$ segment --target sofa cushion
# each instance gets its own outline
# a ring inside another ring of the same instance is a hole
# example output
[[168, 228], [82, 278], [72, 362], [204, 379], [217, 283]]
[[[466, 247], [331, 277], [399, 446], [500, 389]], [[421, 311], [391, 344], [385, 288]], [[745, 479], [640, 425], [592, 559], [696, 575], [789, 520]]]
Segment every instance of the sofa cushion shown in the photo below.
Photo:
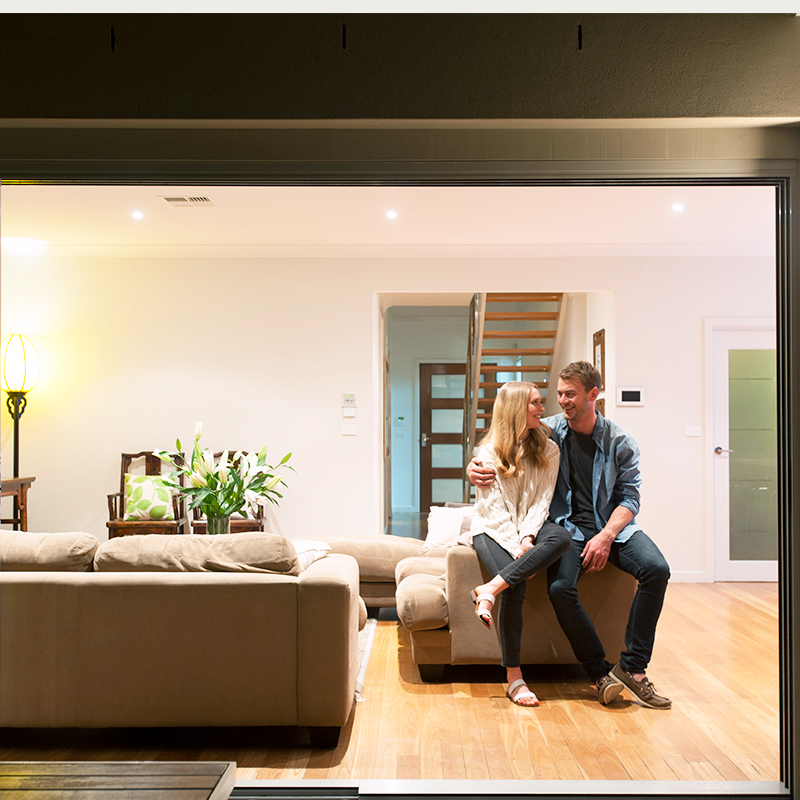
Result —
[[443, 557], [438, 558], [430, 557], [417, 556], [404, 559], [398, 563], [395, 572], [395, 581], [398, 586], [406, 577], [416, 574], [422, 574], [432, 576], [438, 578], [444, 578], [446, 570], [446, 559]]
[[398, 585], [396, 593], [396, 602], [398, 618], [408, 631], [434, 630], [448, 625], [449, 618], [444, 579], [418, 573], [407, 577]]
[[132, 571], [193, 572], [212, 571], [278, 573], [298, 576], [300, 572], [297, 555], [292, 543], [284, 537], [276, 534], [257, 532], [247, 532], [227, 535], [169, 535], [155, 534], [115, 537], [102, 544], [95, 553], [94, 566], [95, 571]]
[[353, 556], [359, 563], [360, 582], [387, 582], [394, 583], [396, 566], [398, 562], [407, 557], [421, 555], [423, 551], [423, 542], [413, 538], [378, 534], [376, 535], [327, 536], [323, 539], [330, 544], [333, 552]]
[[86, 571], [91, 569], [93, 556], [99, 545], [98, 539], [90, 534], [82, 532], [36, 533], [2, 530], [0, 534], [0, 568], [4, 571]]

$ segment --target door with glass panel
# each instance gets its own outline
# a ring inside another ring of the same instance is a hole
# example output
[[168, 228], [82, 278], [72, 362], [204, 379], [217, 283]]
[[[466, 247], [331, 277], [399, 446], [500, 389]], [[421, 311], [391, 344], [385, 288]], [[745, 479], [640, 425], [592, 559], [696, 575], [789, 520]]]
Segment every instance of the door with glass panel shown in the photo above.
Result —
[[777, 469], [777, 400], [775, 334], [774, 329], [717, 329], [713, 335], [713, 431], [709, 446], [713, 463], [714, 552], [714, 576], [716, 581], [777, 581], [778, 524]]
[[420, 364], [420, 512], [426, 513], [432, 505], [443, 505], [446, 501], [460, 502], [462, 497], [462, 447], [461, 442], [463, 422], [465, 387], [465, 364], [438, 364]]

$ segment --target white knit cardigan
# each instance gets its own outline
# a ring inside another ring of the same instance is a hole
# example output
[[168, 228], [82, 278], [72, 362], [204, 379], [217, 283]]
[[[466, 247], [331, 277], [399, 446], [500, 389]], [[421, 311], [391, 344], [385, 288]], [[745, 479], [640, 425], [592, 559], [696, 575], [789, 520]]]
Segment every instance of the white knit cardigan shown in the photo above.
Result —
[[[515, 558], [521, 554], [521, 540], [526, 536], [536, 536], [547, 518], [558, 474], [560, 455], [559, 447], [549, 438], [545, 444], [545, 454], [548, 463], [545, 469], [526, 470], [523, 474], [505, 478], [498, 475], [490, 488], [476, 487], [475, 511], [470, 532], [472, 536], [485, 532]], [[495, 467], [495, 453], [488, 443], [480, 447], [477, 457], [485, 467]]]

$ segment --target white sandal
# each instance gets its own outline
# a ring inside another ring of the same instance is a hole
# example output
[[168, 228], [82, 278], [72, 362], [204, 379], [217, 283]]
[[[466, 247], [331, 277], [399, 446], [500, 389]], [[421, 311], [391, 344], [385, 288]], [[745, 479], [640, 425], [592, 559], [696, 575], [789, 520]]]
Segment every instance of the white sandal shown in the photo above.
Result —
[[[509, 700], [516, 705], [524, 707], [534, 707], [540, 705], [537, 697], [533, 692], [527, 691], [521, 691], [514, 695], [513, 694], [514, 690], [521, 686], [527, 686], [525, 679], [518, 679], [509, 685], [506, 695]], [[536, 702], [532, 704], [525, 704], [518, 702], [521, 699], [528, 699], [533, 698]]]
[[[491, 610], [495, 601], [495, 596], [488, 593], [477, 595], [473, 589], [470, 593], [470, 598], [476, 606], [476, 614], [481, 622], [489, 629], [491, 629], [493, 621]], [[490, 604], [490, 608], [482, 610], [478, 608], [478, 604], [482, 602], [486, 602]]]

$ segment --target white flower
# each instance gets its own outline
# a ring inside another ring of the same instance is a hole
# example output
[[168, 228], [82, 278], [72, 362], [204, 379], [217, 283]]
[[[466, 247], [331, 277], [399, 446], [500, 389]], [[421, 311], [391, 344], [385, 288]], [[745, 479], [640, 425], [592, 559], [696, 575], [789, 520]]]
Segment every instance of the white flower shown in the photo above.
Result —
[[205, 476], [194, 470], [190, 475], [189, 479], [191, 484], [196, 488], [201, 488], [207, 486], [207, 482]]
[[228, 477], [228, 451], [224, 451], [217, 466], [217, 476], [221, 484], [227, 483]]

